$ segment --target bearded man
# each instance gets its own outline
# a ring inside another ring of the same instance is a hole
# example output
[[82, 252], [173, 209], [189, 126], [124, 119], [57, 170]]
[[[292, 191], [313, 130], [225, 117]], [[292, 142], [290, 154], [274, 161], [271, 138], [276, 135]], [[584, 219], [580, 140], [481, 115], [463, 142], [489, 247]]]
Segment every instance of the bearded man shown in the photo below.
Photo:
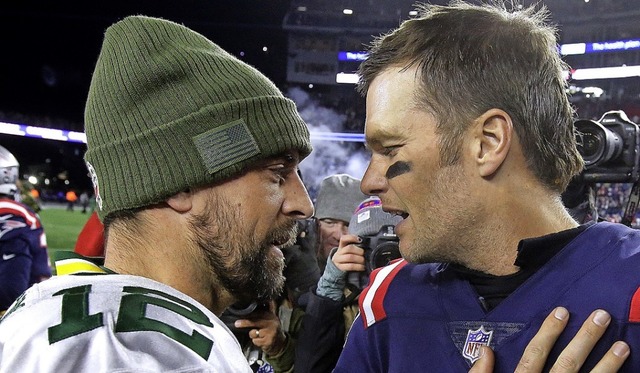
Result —
[[[14, 303], [0, 323], [0, 372], [178, 371], [252, 372], [237, 341], [217, 315], [234, 302], [271, 299], [281, 292], [284, 283], [281, 245], [292, 243], [296, 236], [296, 221], [311, 216], [314, 209], [297, 171], [298, 163], [311, 152], [309, 133], [293, 102], [283, 96], [269, 79], [194, 31], [173, 22], [135, 15], [108, 28], [90, 87], [85, 113], [88, 148], [85, 157], [94, 185], [99, 216], [105, 225], [105, 266], [96, 265], [74, 254], [57, 262], [57, 277], [27, 291]], [[251, 330], [259, 339], [260, 329]]]

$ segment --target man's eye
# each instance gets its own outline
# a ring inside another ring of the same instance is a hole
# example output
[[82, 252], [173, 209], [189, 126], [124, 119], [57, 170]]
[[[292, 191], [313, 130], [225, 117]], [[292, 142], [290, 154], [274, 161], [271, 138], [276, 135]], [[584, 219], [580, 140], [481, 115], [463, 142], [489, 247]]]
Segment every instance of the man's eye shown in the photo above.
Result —
[[385, 156], [394, 156], [397, 152], [400, 147], [401, 146], [387, 146], [382, 149], [381, 154]]
[[287, 177], [291, 170], [283, 165], [279, 165], [279, 166], [270, 167], [269, 169], [274, 176], [280, 181], [284, 181]]

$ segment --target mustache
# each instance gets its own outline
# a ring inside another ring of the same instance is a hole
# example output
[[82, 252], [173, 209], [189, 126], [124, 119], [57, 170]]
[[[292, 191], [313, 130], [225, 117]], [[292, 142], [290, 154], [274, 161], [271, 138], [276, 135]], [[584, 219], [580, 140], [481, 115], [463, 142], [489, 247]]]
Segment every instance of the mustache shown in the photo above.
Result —
[[272, 230], [266, 238], [265, 242], [270, 245], [275, 245], [281, 247], [288, 246], [292, 245], [296, 241], [298, 233], [298, 226], [296, 220], [290, 220], [277, 227]]

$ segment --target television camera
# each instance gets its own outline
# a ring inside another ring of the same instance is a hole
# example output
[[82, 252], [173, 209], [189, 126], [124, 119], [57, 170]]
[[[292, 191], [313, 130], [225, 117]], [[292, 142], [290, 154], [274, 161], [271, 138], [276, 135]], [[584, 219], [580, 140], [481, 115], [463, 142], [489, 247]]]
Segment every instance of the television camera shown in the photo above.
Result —
[[586, 183], [606, 182], [611, 183], [630, 183], [638, 181], [639, 177], [640, 145], [640, 129], [638, 125], [630, 120], [624, 112], [620, 110], [607, 111], [599, 120], [578, 119], [575, 123], [577, 133], [578, 150], [585, 162], [585, 169], [583, 173], [583, 178]]
[[640, 201], [640, 129], [639, 125], [630, 120], [623, 110], [606, 111], [599, 120], [580, 119], [575, 122], [578, 150], [585, 163], [585, 168], [580, 176], [583, 183], [590, 185], [597, 183], [633, 183], [632, 189], [621, 222], [629, 227], [635, 219], [636, 212]]

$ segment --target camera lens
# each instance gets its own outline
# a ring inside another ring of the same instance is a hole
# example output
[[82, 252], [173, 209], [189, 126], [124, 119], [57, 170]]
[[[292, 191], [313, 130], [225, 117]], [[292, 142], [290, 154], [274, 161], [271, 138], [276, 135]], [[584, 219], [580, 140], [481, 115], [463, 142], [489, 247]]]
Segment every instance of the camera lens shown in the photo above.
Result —
[[575, 124], [576, 129], [579, 133], [577, 144], [578, 150], [584, 160], [586, 168], [597, 166], [616, 158], [622, 153], [622, 142], [617, 133], [608, 129], [598, 122], [591, 120], [577, 120]]
[[595, 134], [591, 133], [584, 133], [583, 136], [582, 148], [580, 153], [586, 158], [592, 159], [597, 156], [602, 146], [602, 141], [600, 137]]
[[374, 249], [371, 255], [371, 262], [373, 268], [377, 268], [382, 267], [388, 265], [392, 261], [401, 257], [399, 246], [397, 241], [393, 240], [393, 241], [382, 242], [379, 246]]

